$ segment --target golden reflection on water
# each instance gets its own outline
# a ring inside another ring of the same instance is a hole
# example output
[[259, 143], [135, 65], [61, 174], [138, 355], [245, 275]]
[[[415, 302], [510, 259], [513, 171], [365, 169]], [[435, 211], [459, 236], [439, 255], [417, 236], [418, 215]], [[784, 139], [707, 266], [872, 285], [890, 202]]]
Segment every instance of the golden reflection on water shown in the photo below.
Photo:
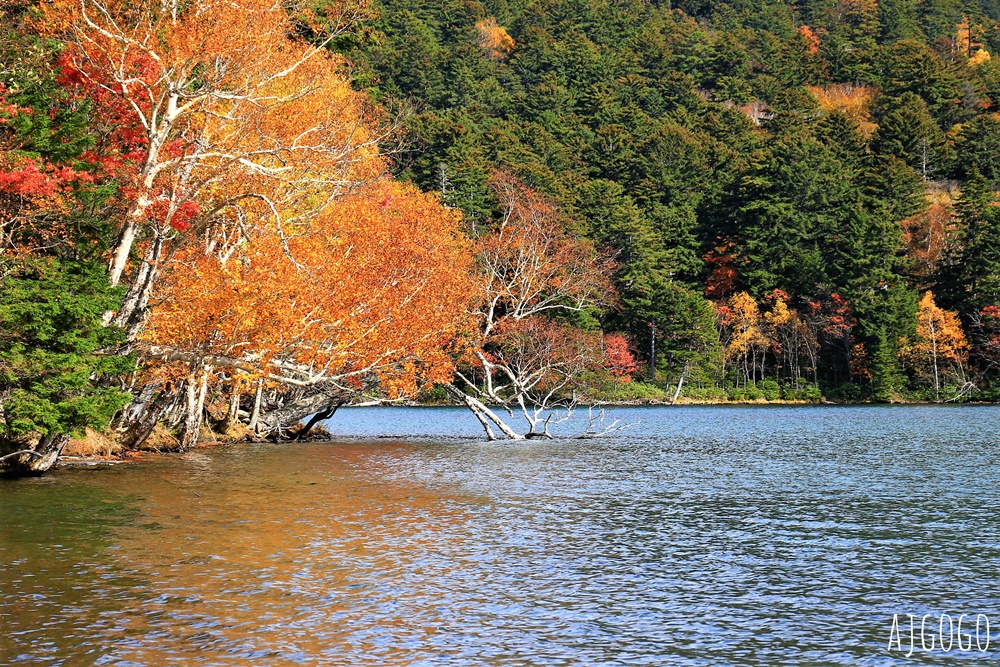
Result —
[[[78, 638], [77, 646], [63, 647], [50, 657], [68, 659], [67, 664], [187, 664], [348, 664], [348, 657], [388, 664], [409, 664], [415, 647], [429, 644], [445, 620], [437, 611], [432, 590], [421, 589], [420, 600], [400, 600], [401, 584], [458, 564], [463, 549], [460, 544], [441, 545], [439, 530], [455, 536], [468, 519], [468, 504], [476, 501], [422, 485], [380, 481], [365, 471], [373, 449], [362, 445], [304, 445], [289, 459], [277, 447], [253, 447], [244, 452], [193, 451], [180, 457], [153, 458], [128, 470], [93, 473], [87, 484], [123, 483], [138, 497], [139, 517], [112, 532], [111, 542], [79, 576], [96, 578], [99, 584], [61, 591], [61, 608], [34, 604], [14, 606], [6, 629], [37, 630], [14, 638], [13, 656], [43, 655], [51, 634], [69, 634]], [[37, 562], [44, 554], [26, 554], [22, 569], [33, 572], [41, 588], [65, 589], [65, 577], [51, 578]], [[406, 445], [378, 444], [379, 458], [406, 452]]]

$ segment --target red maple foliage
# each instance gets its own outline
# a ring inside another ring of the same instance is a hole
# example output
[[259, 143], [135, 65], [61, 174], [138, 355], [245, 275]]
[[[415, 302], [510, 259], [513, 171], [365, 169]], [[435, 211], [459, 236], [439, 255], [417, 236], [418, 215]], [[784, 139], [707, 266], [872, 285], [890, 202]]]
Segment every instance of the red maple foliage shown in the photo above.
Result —
[[604, 337], [603, 367], [612, 375], [621, 381], [626, 382], [632, 375], [638, 371], [639, 367], [628, 340], [622, 334], [609, 334]]

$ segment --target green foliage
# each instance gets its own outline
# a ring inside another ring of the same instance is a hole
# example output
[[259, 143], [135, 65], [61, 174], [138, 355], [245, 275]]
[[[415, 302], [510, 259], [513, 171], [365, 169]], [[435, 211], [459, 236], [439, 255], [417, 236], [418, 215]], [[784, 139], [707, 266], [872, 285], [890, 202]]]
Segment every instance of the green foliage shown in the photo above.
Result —
[[[655, 330], [658, 376], [674, 383], [683, 371], [689, 383], [711, 387], [722, 381], [722, 351], [713, 301], [746, 290], [760, 303], [776, 289], [788, 294], [788, 306], [804, 314], [838, 294], [852, 323], [845, 335], [824, 333], [822, 316], [810, 325], [819, 345], [816, 380], [847, 394], [887, 400], [906, 389], [896, 356], [896, 341], [913, 330], [918, 286], [899, 223], [925, 210], [927, 181], [981, 174], [987, 182], [1000, 181], [1000, 123], [991, 115], [1000, 96], [1000, 57], [968, 69], [956, 49], [958, 25], [967, 15], [991, 53], [1000, 48], [1000, 4], [902, 0], [837, 5], [818, 0], [791, 5], [764, 0], [685, 0], [673, 3], [530, 0], [514, 3], [463, 4], [453, 0], [435, 6], [406, 0], [380, 0], [381, 18], [348, 55], [357, 64], [356, 79], [385, 99], [412, 99], [422, 109], [408, 124], [417, 147], [401, 173], [464, 211], [472, 226], [497, 215], [485, 184], [492, 170], [507, 169], [558, 202], [580, 230], [616, 259], [619, 304], [599, 316], [605, 329], [628, 332], [635, 347], [648, 358]], [[988, 280], [993, 271], [990, 211], [961, 212], [963, 222], [937, 277], [954, 308], [987, 302], [994, 290], [961, 265], [965, 261]], [[825, 108], [806, 87], [839, 84], [874, 90], [874, 104], [852, 109]], [[508, 31], [516, 46], [501, 58], [478, 46], [475, 23], [492, 16]], [[783, 390], [809, 393], [807, 400], [818, 400], [818, 388]], [[765, 363], [776, 364], [775, 352], [767, 351]]]
[[997, 197], [981, 174], [974, 169], [955, 207], [958, 215], [958, 228], [955, 241], [941, 266], [937, 276], [940, 304], [947, 309], [956, 310], [966, 318], [986, 306], [1000, 303], [1000, 208], [997, 204]]
[[623, 383], [612, 381], [602, 385], [594, 398], [599, 401], [622, 402], [665, 402], [671, 397], [664, 389], [642, 381], [634, 381]]
[[781, 391], [781, 396], [784, 400], [793, 401], [819, 402], [824, 398], [821, 390], [816, 384], [804, 382], [799, 384], [791, 384], [782, 386]]
[[712, 386], [698, 387], [700, 386], [685, 385], [682, 389], [681, 398], [692, 401], [721, 402], [728, 399], [728, 394], [724, 388]]
[[728, 399], [735, 402], [753, 402], [765, 399], [765, 394], [755, 383], [751, 382], [749, 384], [733, 388], [728, 391]]
[[976, 172], [995, 186], [1000, 180], [1000, 119], [992, 115], [984, 115], [973, 119], [963, 126], [957, 144], [957, 149], [963, 157], [958, 167], [962, 176], [968, 179]]
[[100, 379], [107, 375], [121, 375], [131, 371], [132, 358], [100, 352], [112, 349], [123, 337], [118, 328], [103, 326], [103, 313], [116, 307], [121, 295], [108, 287], [106, 271], [98, 264], [68, 260], [43, 259], [2, 265], [3, 276], [0, 280], [0, 388], [6, 437], [48, 432], [78, 434], [86, 427], [106, 428], [113, 414], [129, 401], [126, 393], [100, 385]]
[[930, 113], [925, 102], [916, 93], [906, 92], [897, 98], [884, 96], [880, 102], [882, 109], [877, 117], [879, 128], [875, 145], [879, 154], [895, 156], [907, 164], [927, 179], [942, 173], [947, 173], [949, 167], [944, 134]]
[[767, 378], [757, 383], [757, 386], [766, 401], [775, 401], [781, 399], [781, 388], [777, 381], [771, 378]]

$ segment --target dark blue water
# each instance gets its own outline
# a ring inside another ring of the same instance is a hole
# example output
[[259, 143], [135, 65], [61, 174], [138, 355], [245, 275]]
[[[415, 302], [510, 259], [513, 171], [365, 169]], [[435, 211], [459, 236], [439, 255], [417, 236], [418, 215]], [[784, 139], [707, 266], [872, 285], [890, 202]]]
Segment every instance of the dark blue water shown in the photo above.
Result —
[[[48, 477], [0, 484], [0, 664], [217, 665], [818, 665], [991, 664], [1000, 654], [1000, 438], [995, 434], [1000, 409], [991, 407], [707, 408], [618, 409], [613, 415], [638, 424], [602, 439], [483, 443], [473, 416], [459, 409], [342, 409], [328, 425], [337, 441], [329, 444], [251, 445], [193, 452], [105, 470], [61, 470]], [[953, 646], [944, 653], [937, 638], [942, 613], [952, 617], [952, 632]], [[917, 648], [911, 657], [908, 615], [916, 615]], [[556, 431], [571, 436], [586, 425], [578, 417]], [[921, 650], [918, 624], [926, 613], [924, 642], [934, 650]]]

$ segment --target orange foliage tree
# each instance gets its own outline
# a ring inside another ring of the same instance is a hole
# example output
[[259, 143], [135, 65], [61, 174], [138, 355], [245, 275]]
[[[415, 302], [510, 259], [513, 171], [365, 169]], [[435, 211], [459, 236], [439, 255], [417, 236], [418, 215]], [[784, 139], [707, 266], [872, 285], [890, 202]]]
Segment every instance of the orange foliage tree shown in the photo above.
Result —
[[628, 382], [639, 370], [639, 366], [628, 339], [621, 334], [609, 334], [603, 337], [603, 367], [620, 382]]
[[[349, 85], [342, 60], [326, 47], [365, 13], [367, 4], [264, 2], [53, 0], [43, 6], [37, 29], [66, 42], [60, 60], [62, 84], [91, 109], [97, 144], [86, 157], [101, 177], [119, 182], [118, 237], [109, 257], [110, 283], [126, 282], [129, 291], [114, 318], [145, 357], [145, 387], [122, 419], [131, 445], [146, 435], [162, 413], [183, 419], [183, 444], [196, 440], [208, 391], [222, 387], [230, 396], [230, 420], [240, 412], [240, 395], [255, 386], [254, 425], [270, 432], [370, 388], [386, 399], [414, 393], [422, 383], [452, 379], [448, 345], [469, 311], [471, 253], [459, 230], [459, 214], [445, 210], [435, 198], [388, 180], [384, 147], [394, 136], [394, 124]], [[262, 388], [269, 387], [273, 412], [260, 414]], [[142, 261], [129, 263], [137, 249]]]
[[918, 310], [916, 336], [912, 341], [904, 341], [900, 348], [900, 355], [918, 376], [933, 386], [936, 401], [941, 401], [941, 390], [944, 383], [954, 382], [960, 392], [967, 391], [969, 384], [966, 374], [969, 346], [956, 312], [946, 311], [936, 305], [932, 292], [927, 291], [921, 299]]
[[[458, 213], [443, 208], [434, 196], [396, 182], [381, 181], [341, 199], [313, 219], [308, 232], [286, 239], [272, 229], [257, 229], [246, 242], [225, 253], [212, 252], [204, 245], [191, 244], [173, 257], [164, 280], [154, 294], [158, 304], [140, 338], [153, 357], [167, 362], [186, 362], [190, 389], [196, 382], [195, 373], [220, 372], [234, 385], [257, 379], [300, 388], [320, 387], [325, 397], [348, 396], [375, 381], [381, 397], [390, 399], [414, 394], [423, 382], [450, 382], [453, 370], [447, 348], [465, 322], [472, 292], [471, 259], [467, 241], [459, 234]], [[264, 417], [259, 425], [262, 430], [280, 429], [282, 424]]]
[[515, 47], [515, 42], [506, 30], [498, 24], [496, 18], [490, 17], [476, 23], [478, 45], [495, 60], [504, 59]]
[[[102, 139], [90, 158], [122, 184], [120, 232], [108, 265], [113, 286], [123, 278], [136, 239], [146, 239], [142, 263], [131, 279], [130, 289], [116, 323], [130, 325], [146, 302], [166, 247], [189, 238], [214, 237], [223, 245], [244, 237], [255, 225], [269, 225], [285, 238], [337, 197], [383, 173], [385, 166], [376, 145], [382, 136], [362, 95], [353, 92], [341, 71], [342, 62], [324, 47], [337, 32], [344, 30], [357, 9], [329, 17], [264, 0], [165, 2], [149, 0], [55, 0], [44, 5], [39, 29], [67, 42], [62, 58], [64, 84], [94, 105], [94, 129]], [[313, 27], [327, 27], [330, 33], [316, 45], [297, 41], [289, 10]]]

